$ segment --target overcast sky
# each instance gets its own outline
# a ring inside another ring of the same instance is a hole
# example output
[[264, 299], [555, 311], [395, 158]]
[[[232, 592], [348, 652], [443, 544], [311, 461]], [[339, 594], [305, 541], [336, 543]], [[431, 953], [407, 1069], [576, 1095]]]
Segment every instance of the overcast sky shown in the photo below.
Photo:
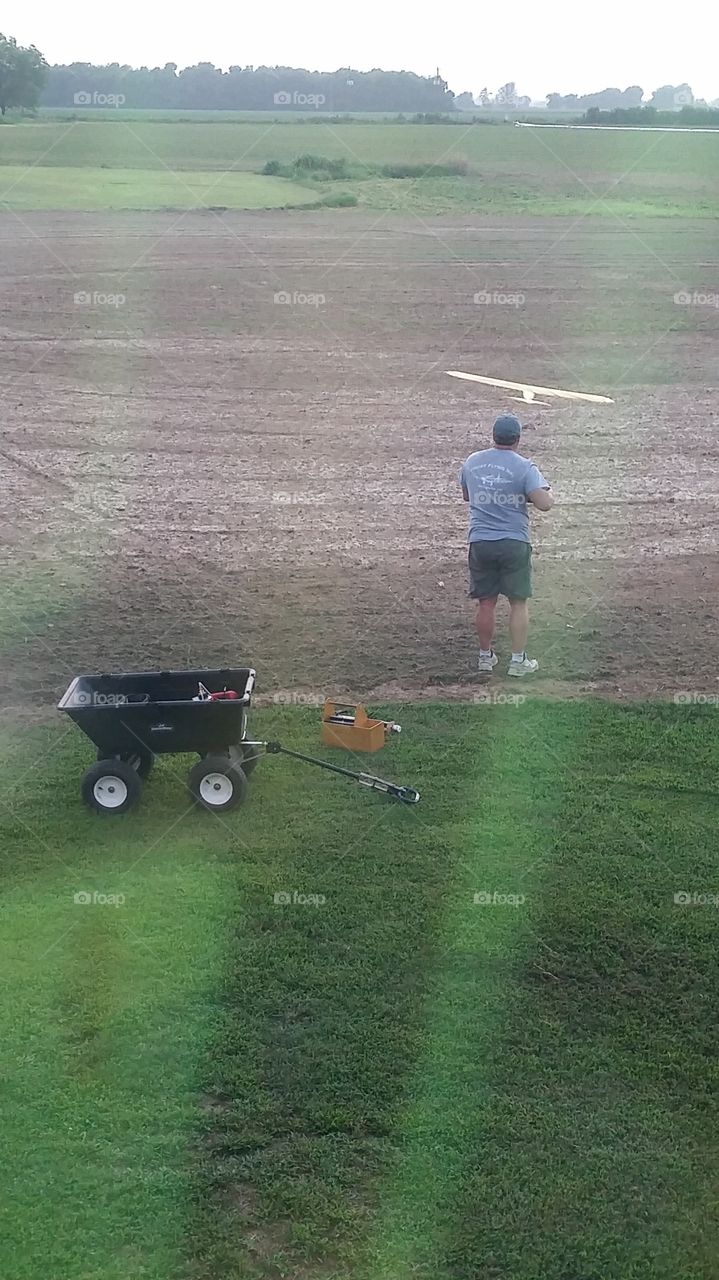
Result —
[[302, 66], [314, 70], [334, 70], [339, 67], [401, 69], [432, 75], [437, 65], [453, 91], [475, 93], [485, 85], [492, 91], [508, 80], [516, 80], [518, 91], [541, 99], [549, 91], [582, 93], [610, 86], [642, 85], [647, 94], [661, 84], [688, 81], [698, 97], [719, 98], [719, 60], [716, 37], [719, 24], [714, 0], [689, 0], [681, 6], [636, 0], [601, 0], [597, 6], [578, 0], [504, 0], [493, 4], [475, 0], [443, 5], [367, 0], [353, 7], [344, 0], [276, 0], [255, 4], [247, 0], [222, 5], [130, 0], [112, 4], [98, 0], [9, 0], [5, 1], [2, 20], [4, 34], [38, 46], [50, 62], [90, 61], [155, 66], [171, 61], [181, 66], [204, 60], [226, 68], [229, 64]]

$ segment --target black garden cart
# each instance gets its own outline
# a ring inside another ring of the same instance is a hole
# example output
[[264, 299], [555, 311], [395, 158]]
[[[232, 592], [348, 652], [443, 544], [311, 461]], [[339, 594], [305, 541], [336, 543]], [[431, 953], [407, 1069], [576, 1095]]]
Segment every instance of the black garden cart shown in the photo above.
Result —
[[220, 813], [245, 800], [250, 775], [263, 755], [282, 753], [351, 778], [365, 786], [407, 803], [417, 803], [419, 792], [370, 775], [346, 769], [285, 748], [276, 742], [253, 741], [247, 735], [247, 716], [256, 679], [254, 668], [235, 668], [83, 675], [74, 678], [58, 704], [96, 746], [97, 758], [82, 777], [82, 796], [88, 806], [97, 812], [118, 814], [126, 811], [139, 799], [143, 781], [148, 777], [157, 754], [196, 753], [200, 758], [189, 771], [188, 788], [196, 800], [207, 808]]

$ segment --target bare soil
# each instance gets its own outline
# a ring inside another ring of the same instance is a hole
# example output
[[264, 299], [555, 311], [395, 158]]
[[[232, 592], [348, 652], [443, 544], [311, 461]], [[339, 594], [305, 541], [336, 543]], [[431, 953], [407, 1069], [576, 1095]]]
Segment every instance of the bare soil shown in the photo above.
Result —
[[[455, 475], [464, 456], [487, 441], [493, 415], [509, 406], [526, 420], [525, 447], [555, 486], [557, 507], [535, 521], [535, 589], [531, 650], [541, 661], [535, 692], [633, 697], [719, 692], [717, 309], [677, 307], [672, 295], [686, 283], [719, 290], [715, 225], [652, 222], [635, 231], [606, 220], [401, 219], [338, 213], [0, 215], [0, 252], [3, 415], [0, 449], [5, 510], [0, 555], [4, 703], [18, 705], [48, 701], [79, 671], [254, 663], [262, 692], [298, 699], [313, 689], [391, 700], [473, 696], [476, 647], [465, 583], [465, 519]], [[504, 393], [447, 378], [448, 368], [613, 395], [613, 406], [558, 402], [547, 408], [518, 406]], [[474, 303], [476, 292], [522, 293], [522, 305]]]

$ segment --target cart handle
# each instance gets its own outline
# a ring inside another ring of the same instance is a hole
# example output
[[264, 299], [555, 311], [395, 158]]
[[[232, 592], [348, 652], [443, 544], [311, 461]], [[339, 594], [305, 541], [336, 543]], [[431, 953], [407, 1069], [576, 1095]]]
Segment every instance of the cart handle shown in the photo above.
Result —
[[264, 743], [252, 743], [247, 745], [264, 746], [266, 754], [275, 754], [282, 753], [305, 762], [350, 778], [356, 781], [361, 785], [380, 791], [408, 804], [418, 803], [420, 799], [420, 792], [413, 788], [399, 785], [371, 775], [351, 770], [284, 747], [278, 742], [273, 741]]

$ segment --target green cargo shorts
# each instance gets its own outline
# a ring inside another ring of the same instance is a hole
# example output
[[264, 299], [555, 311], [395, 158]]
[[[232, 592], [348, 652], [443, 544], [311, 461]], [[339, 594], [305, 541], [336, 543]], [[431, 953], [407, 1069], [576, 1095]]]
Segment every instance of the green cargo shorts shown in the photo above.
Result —
[[501, 594], [511, 599], [524, 600], [532, 596], [531, 544], [515, 539], [506, 538], [497, 540], [476, 541], [469, 545], [469, 561], [470, 598], [481, 599]]

